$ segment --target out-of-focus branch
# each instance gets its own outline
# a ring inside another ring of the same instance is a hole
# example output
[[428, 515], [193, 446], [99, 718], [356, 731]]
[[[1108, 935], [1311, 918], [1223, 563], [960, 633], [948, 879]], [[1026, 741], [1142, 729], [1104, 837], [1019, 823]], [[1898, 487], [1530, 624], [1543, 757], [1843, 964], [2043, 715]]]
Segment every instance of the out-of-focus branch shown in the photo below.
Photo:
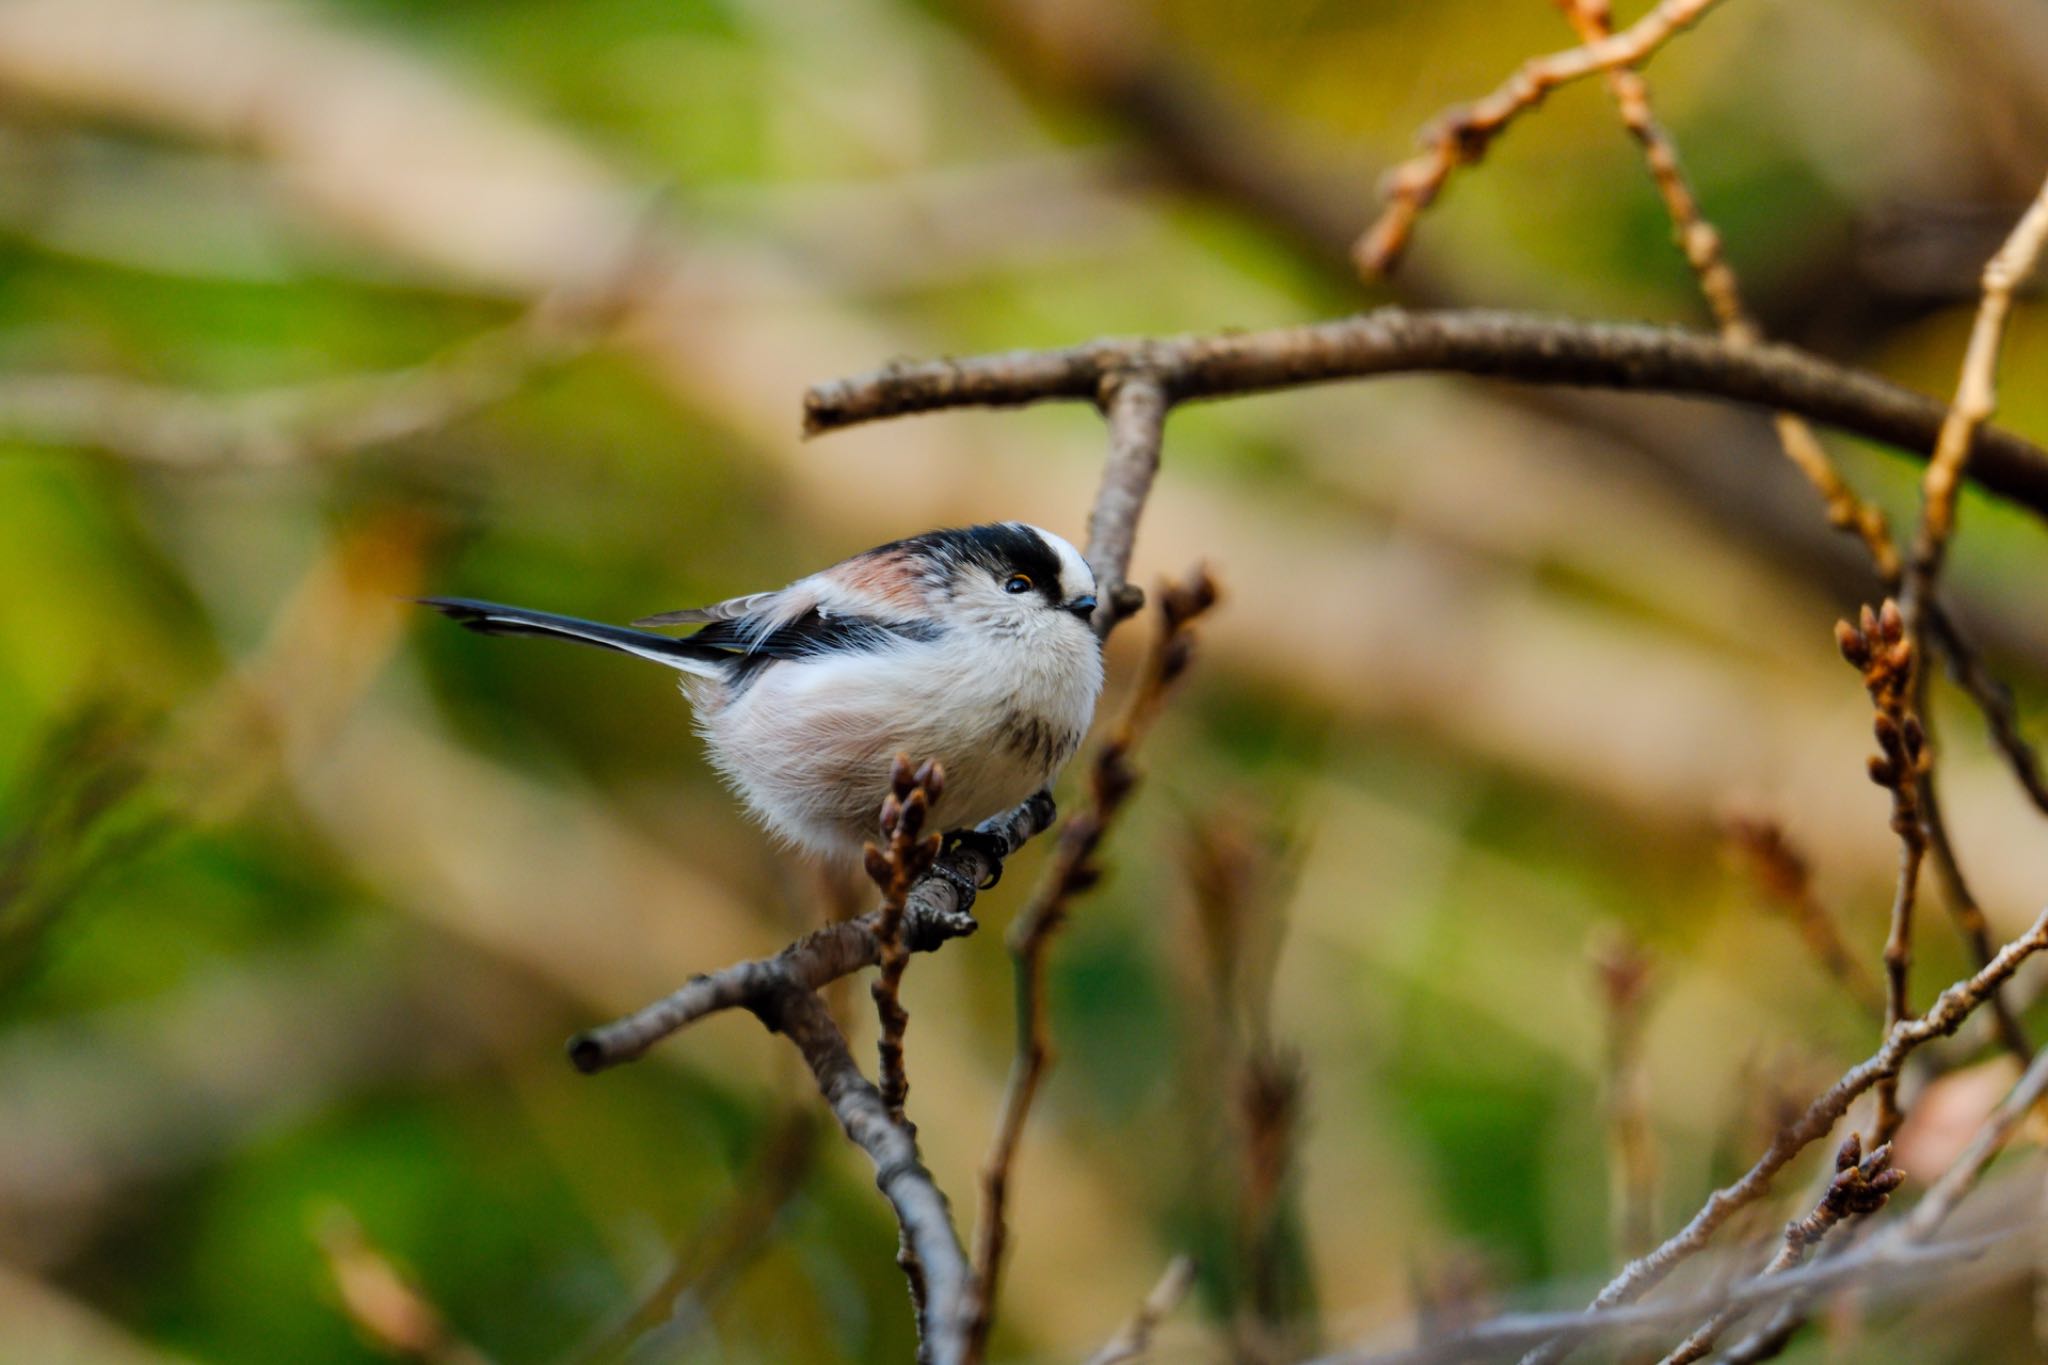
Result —
[[702, 1318], [692, 1309], [702, 1309], [761, 1250], [784, 1206], [793, 1198], [813, 1168], [820, 1126], [807, 1107], [789, 1109], [772, 1122], [737, 1179], [731, 1203], [689, 1232], [663, 1275], [621, 1314], [597, 1328], [583, 1345], [566, 1357], [570, 1365], [594, 1365], [618, 1360], [659, 1333], [663, 1348], [674, 1349], [678, 1334]]
[[[1853, 1134], [1843, 1142], [1835, 1161], [1836, 1175], [1813, 1210], [1785, 1227], [1779, 1250], [1757, 1278], [1781, 1275], [1802, 1264], [1841, 1222], [1869, 1216], [1882, 1208], [1890, 1195], [1904, 1181], [1904, 1172], [1890, 1166], [1890, 1144], [1883, 1145], [1864, 1157], [1860, 1140]], [[1688, 1365], [1705, 1357], [1723, 1332], [1742, 1311], [1732, 1307], [1716, 1312], [1661, 1361], [1661, 1365]]]
[[383, 1352], [424, 1365], [488, 1365], [488, 1358], [450, 1329], [443, 1315], [393, 1262], [369, 1242], [360, 1225], [346, 1211], [333, 1210], [315, 1227], [315, 1237], [345, 1312], [360, 1331]]
[[1814, 893], [1807, 861], [1787, 840], [1782, 826], [1766, 818], [1738, 815], [1728, 819], [1727, 828], [1732, 842], [1743, 853], [1762, 888], [1792, 919], [1808, 949], [1824, 970], [1841, 984], [1847, 994], [1874, 1016], [1881, 1017], [1885, 1008], [1883, 989], [1862, 961], [1851, 952], [1833, 918]]
[[1938, 1275], [1968, 1267], [1975, 1271], [1996, 1255], [2016, 1263], [2032, 1234], [2030, 1228], [2016, 1227], [1920, 1246], [1876, 1246], [1778, 1274], [1750, 1276], [1718, 1290], [1685, 1297], [1578, 1312], [1505, 1314], [1406, 1350], [1373, 1353], [1353, 1351], [1315, 1358], [1309, 1365], [1451, 1365], [1504, 1359], [1506, 1355], [1537, 1342], [1564, 1352], [1604, 1339], [1633, 1337], [1645, 1331], [1683, 1324], [1724, 1309], [1751, 1311], [1840, 1288], [1926, 1290]]
[[2038, 756], [2019, 728], [2017, 714], [2011, 691], [1985, 667], [1977, 647], [1963, 635], [1947, 605], [1937, 598], [1924, 604], [1924, 624], [1930, 641], [1937, 646], [1947, 661], [1949, 675], [1975, 703], [1983, 715], [1994, 747], [2005, 759], [2019, 785], [2038, 810], [2048, 816], [2048, 782], [2044, 782]]
[[[1826, 1134], [1860, 1095], [1897, 1075], [1912, 1052], [1930, 1040], [1951, 1034], [2030, 957], [2048, 945], [2048, 911], [2044, 911], [2025, 934], [2005, 946], [1987, 967], [1946, 989], [1923, 1015], [1894, 1024], [1878, 1051], [1843, 1075], [1776, 1135], [1768, 1148], [1741, 1178], [1715, 1191], [1686, 1225], [1647, 1255], [1632, 1261], [1594, 1297], [1587, 1313], [1594, 1314], [1631, 1302], [1661, 1282], [1679, 1264], [1702, 1249], [1734, 1214], [1766, 1195], [1780, 1172], [1809, 1145]], [[1523, 1365], [1553, 1365], [1569, 1346], [1560, 1338], [1525, 1355]]]
[[1178, 1256], [1170, 1263], [1162, 1277], [1137, 1310], [1112, 1339], [1086, 1361], [1084, 1365], [1119, 1365], [1142, 1358], [1150, 1348], [1151, 1338], [1159, 1323], [1175, 1309], [1193, 1285], [1196, 1267], [1191, 1257]]
[[[1047, 1019], [1045, 959], [1052, 940], [1066, 922], [1072, 901], [1099, 882], [1103, 871], [1094, 859], [1114, 818], [1130, 796], [1138, 777], [1130, 765], [1131, 754], [1157, 717], [1170, 690], [1192, 660], [1191, 624], [1217, 601], [1217, 587], [1199, 565], [1179, 583], [1163, 585], [1159, 597], [1161, 628], [1143, 673], [1115, 730], [1098, 748], [1089, 767], [1089, 804], [1068, 818], [1059, 835], [1054, 864], [1040, 890], [1013, 923], [1009, 936], [1017, 999], [1016, 1050], [990, 1150], [980, 1174], [982, 1203], [975, 1242], [975, 1299], [970, 1332], [974, 1359], [981, 1357], [995, 1314], [1007, 1236], [1006, 1211], [1010, 1175], [1031, 1107], [1054, 1058]], [[1114, 536], [1098, 533], [1098, 541]]]
[[[1932, 452], [1945, 409], [1883, 379], [1777, 344], [1736, 347], [1686, 330], [1639, 325], [1583, 322], [1483, 310], [1416, 312], [1382, 309], [1329, 322], [1261, 331], [1162, 338], [1105, 339], [1065, 349], [1013, 352], [906, 364], [814, 386], [805, 396], [805, 428], [812, 434], [904, 414], [974, 406], [1004, 407], [1051, 400], [1097, 400], [1106, 379], [1141, 372], [1158, 380], [1171, 403], [1397, 373], [1451, 372], [1528, 382], [1700, 396], [1785, 410], [1923, 455]], [[2022, 438], [1988, 427], [1976, 432], [1969, 472], [1981, 486], [2048, 518], [2048, 453]]]
[[1594, 963], [1602, 1000], [1606, 1037], [1604, 1100], [1609, 1171], [1610, 1221], [1615, 1247], [1622, 1260], [1641, 1254], [1654, 1244], [1659, 1160], [1648, 1116], [1648, 1078], [1642, 1046], [1654, 965], [1643, 947], [1632, 939], [1619, 939], [1599, 953]]
[[1923, 1241], [1930, 1239], [1969, 1191], [1973, 1189], [1991, 1160], [2006, 1146], [2022, 1122], [2048, 1092], [2048, 1049], [2037, 1054], [2007, 1097], [1980, 1128], [1967, 1149], [1930, 1188], [1904, 1224], [1894, 1235], [1902, 1240]]
[[1417, 220], [1459, 165], [1477, 162], [1515, 117], [1535, 106], [1554, 89], [1597, 72], [1639, 64], [1675, 33], [1697, 21], [1718, 0], [1664, 0], [1626, 30], [1580, 47], [1529, 60], [1496, 90], [1474, 103], [1446, 113], [1424, 137], [1428, 150], [1395, 168], [1386, 179], [1387, 207], [1353, 249], [1359, 273], [1369, 278], [1387, 271], [1396, 263]]
[[[1950, 836], [1935, 769], [1930, 760], [1920, 774], [1916, 799], [1921, 815], [1927, 859], [1942, 890], [1942, 896], [1956, 930], [1979, 965], [1989, 961], [1996, 947], [1989, 921], [1968, 882]], [[1998, 1039], [2024, 1066], [2034, 1053], [2016, 1009], [2003, 990], [1994, 994], [1990, 1003], [1991, 1026]], [[1924, 647], [1921, 665], [1914, 670], [1914, 712], [1925, 736], [1925, 746], [1930, 756], [1939, 752], [1932, 723], [1934, 713], [1929, 703], [1930, 671], [1924, 666]], [[1947, 616], [1935, 603], [1926, 620]], [[1922, 637], [1923, 645], [1932, 638], [1931, 631]]]
[[2015, 289], [2031, 274], [2048, 238], [2048, 182], [1983, 271], [1982, 300], [1971, 333], [1954, 399], [1943, 422], [1922, 483], [1922, 514], [1904, 596], [1909, 623], [1917, 623], [1918, 605], [1931, 597], [1954, 526], [1956, 500], [1964, 470], [1973, 453], [1975, 435], [1992, 416], [1996, 404], [1995, 373]]
[[270, 467], [340, 455], [442, 429], [509, 397], [543, 374], [567, 364], [590, 349], [609, 327], [628, 291], [624, 280], [601, 296], [548, 299], [514, 322], [462, 341], [416, 366], [221, 397], [108, 375], [18, 373], [0, 377], [0, 439], [39, 445], [86, 448], [140, 463], [186, 469]]

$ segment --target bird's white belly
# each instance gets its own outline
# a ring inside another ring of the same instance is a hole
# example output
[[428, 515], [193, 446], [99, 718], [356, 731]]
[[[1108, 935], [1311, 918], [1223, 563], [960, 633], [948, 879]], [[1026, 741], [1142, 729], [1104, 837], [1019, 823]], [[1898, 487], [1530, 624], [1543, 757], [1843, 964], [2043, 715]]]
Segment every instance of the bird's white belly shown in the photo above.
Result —
[[1015, 642], [963, 659], [940, 642], [820, 660], [770, 664], [738, 688], [717, 682], [687, 684], [715, 766], [774, 833], [811, 851], [838, 856], [857, 855], [862, 840], [873, 837], [894, 757], [942, 763], [947, 780], [930, 828], [946, 830], [968, 827], [1021, 802], [1049, 783], [1081, 742], [1101, 686], [1101, 660], [1091, 637], [1083, 654], [1069, 645], [1054, 650]]

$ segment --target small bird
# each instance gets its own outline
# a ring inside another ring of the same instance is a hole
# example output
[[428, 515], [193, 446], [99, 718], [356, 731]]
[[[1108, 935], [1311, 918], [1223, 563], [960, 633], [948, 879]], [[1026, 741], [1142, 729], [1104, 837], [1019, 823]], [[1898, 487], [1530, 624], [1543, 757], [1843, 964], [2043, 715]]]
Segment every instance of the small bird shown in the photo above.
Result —
[[701, 625], [685, 639], [464, 598], [426, 598], [423, 602], [478, 633], [564, 639], [628, 653], [678, 670], [713, 765], [767, 829], [794, 846], [829, 860], [856, 860], [874, 832], [896, 754], [941, 762], [946, 776], [930, 827], [961, 833], [1044, 789], [1080, 745], [1104, 681], [1101, 647], [1090, 620], [1097, 607], [1095, 576], [1082, 555], [1066, 539], [1036, 526], [1008, 522], [934, 531], [876, 547], [776, 590], [639, 619], [635, 627]]

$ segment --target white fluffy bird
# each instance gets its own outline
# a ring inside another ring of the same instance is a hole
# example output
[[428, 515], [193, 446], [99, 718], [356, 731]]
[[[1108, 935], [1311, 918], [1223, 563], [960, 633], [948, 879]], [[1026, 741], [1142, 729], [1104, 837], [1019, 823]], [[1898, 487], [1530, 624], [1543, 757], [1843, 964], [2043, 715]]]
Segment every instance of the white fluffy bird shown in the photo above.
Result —
[[481, 601], [437, 597], [423, 601], [475, 632], [565, 639], [628, 653], [678, 670], [714, 765], [768, 829], [796, 846], [829, 859], [855, 858], [874, 831], [895, 754], [942, 762], [947, 778], [931, 819], [940, 830], [963, 831], [1044, 789], [1075, 751], [1088, 726], [1104, 679], [1100, 644], [1089, 622], [1096, 607], [1095, 577], [1076, 547], [1051, 531], [1012, 522], [935, 531], [877, 547], [774, 591], [641, 619], [635, 626], [702, 625], [693, 636], [678, 638]]

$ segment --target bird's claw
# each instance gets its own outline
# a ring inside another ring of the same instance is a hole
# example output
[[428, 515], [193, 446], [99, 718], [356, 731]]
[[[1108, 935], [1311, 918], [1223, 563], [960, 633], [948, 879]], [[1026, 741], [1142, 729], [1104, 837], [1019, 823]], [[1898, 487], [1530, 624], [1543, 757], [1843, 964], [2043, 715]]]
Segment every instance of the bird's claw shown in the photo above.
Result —
[[1002, 878], [1004, 859], [1010, 851], [1007, 841], [997, 835], [978, 829], [955, 830], [947, 836], [944, 852], [948, 854], [958, 849], [969, 849], [981, 855], [992, 870], [986, 880], [980, 883], [976, 890], [986, 891], [996, 886]]

